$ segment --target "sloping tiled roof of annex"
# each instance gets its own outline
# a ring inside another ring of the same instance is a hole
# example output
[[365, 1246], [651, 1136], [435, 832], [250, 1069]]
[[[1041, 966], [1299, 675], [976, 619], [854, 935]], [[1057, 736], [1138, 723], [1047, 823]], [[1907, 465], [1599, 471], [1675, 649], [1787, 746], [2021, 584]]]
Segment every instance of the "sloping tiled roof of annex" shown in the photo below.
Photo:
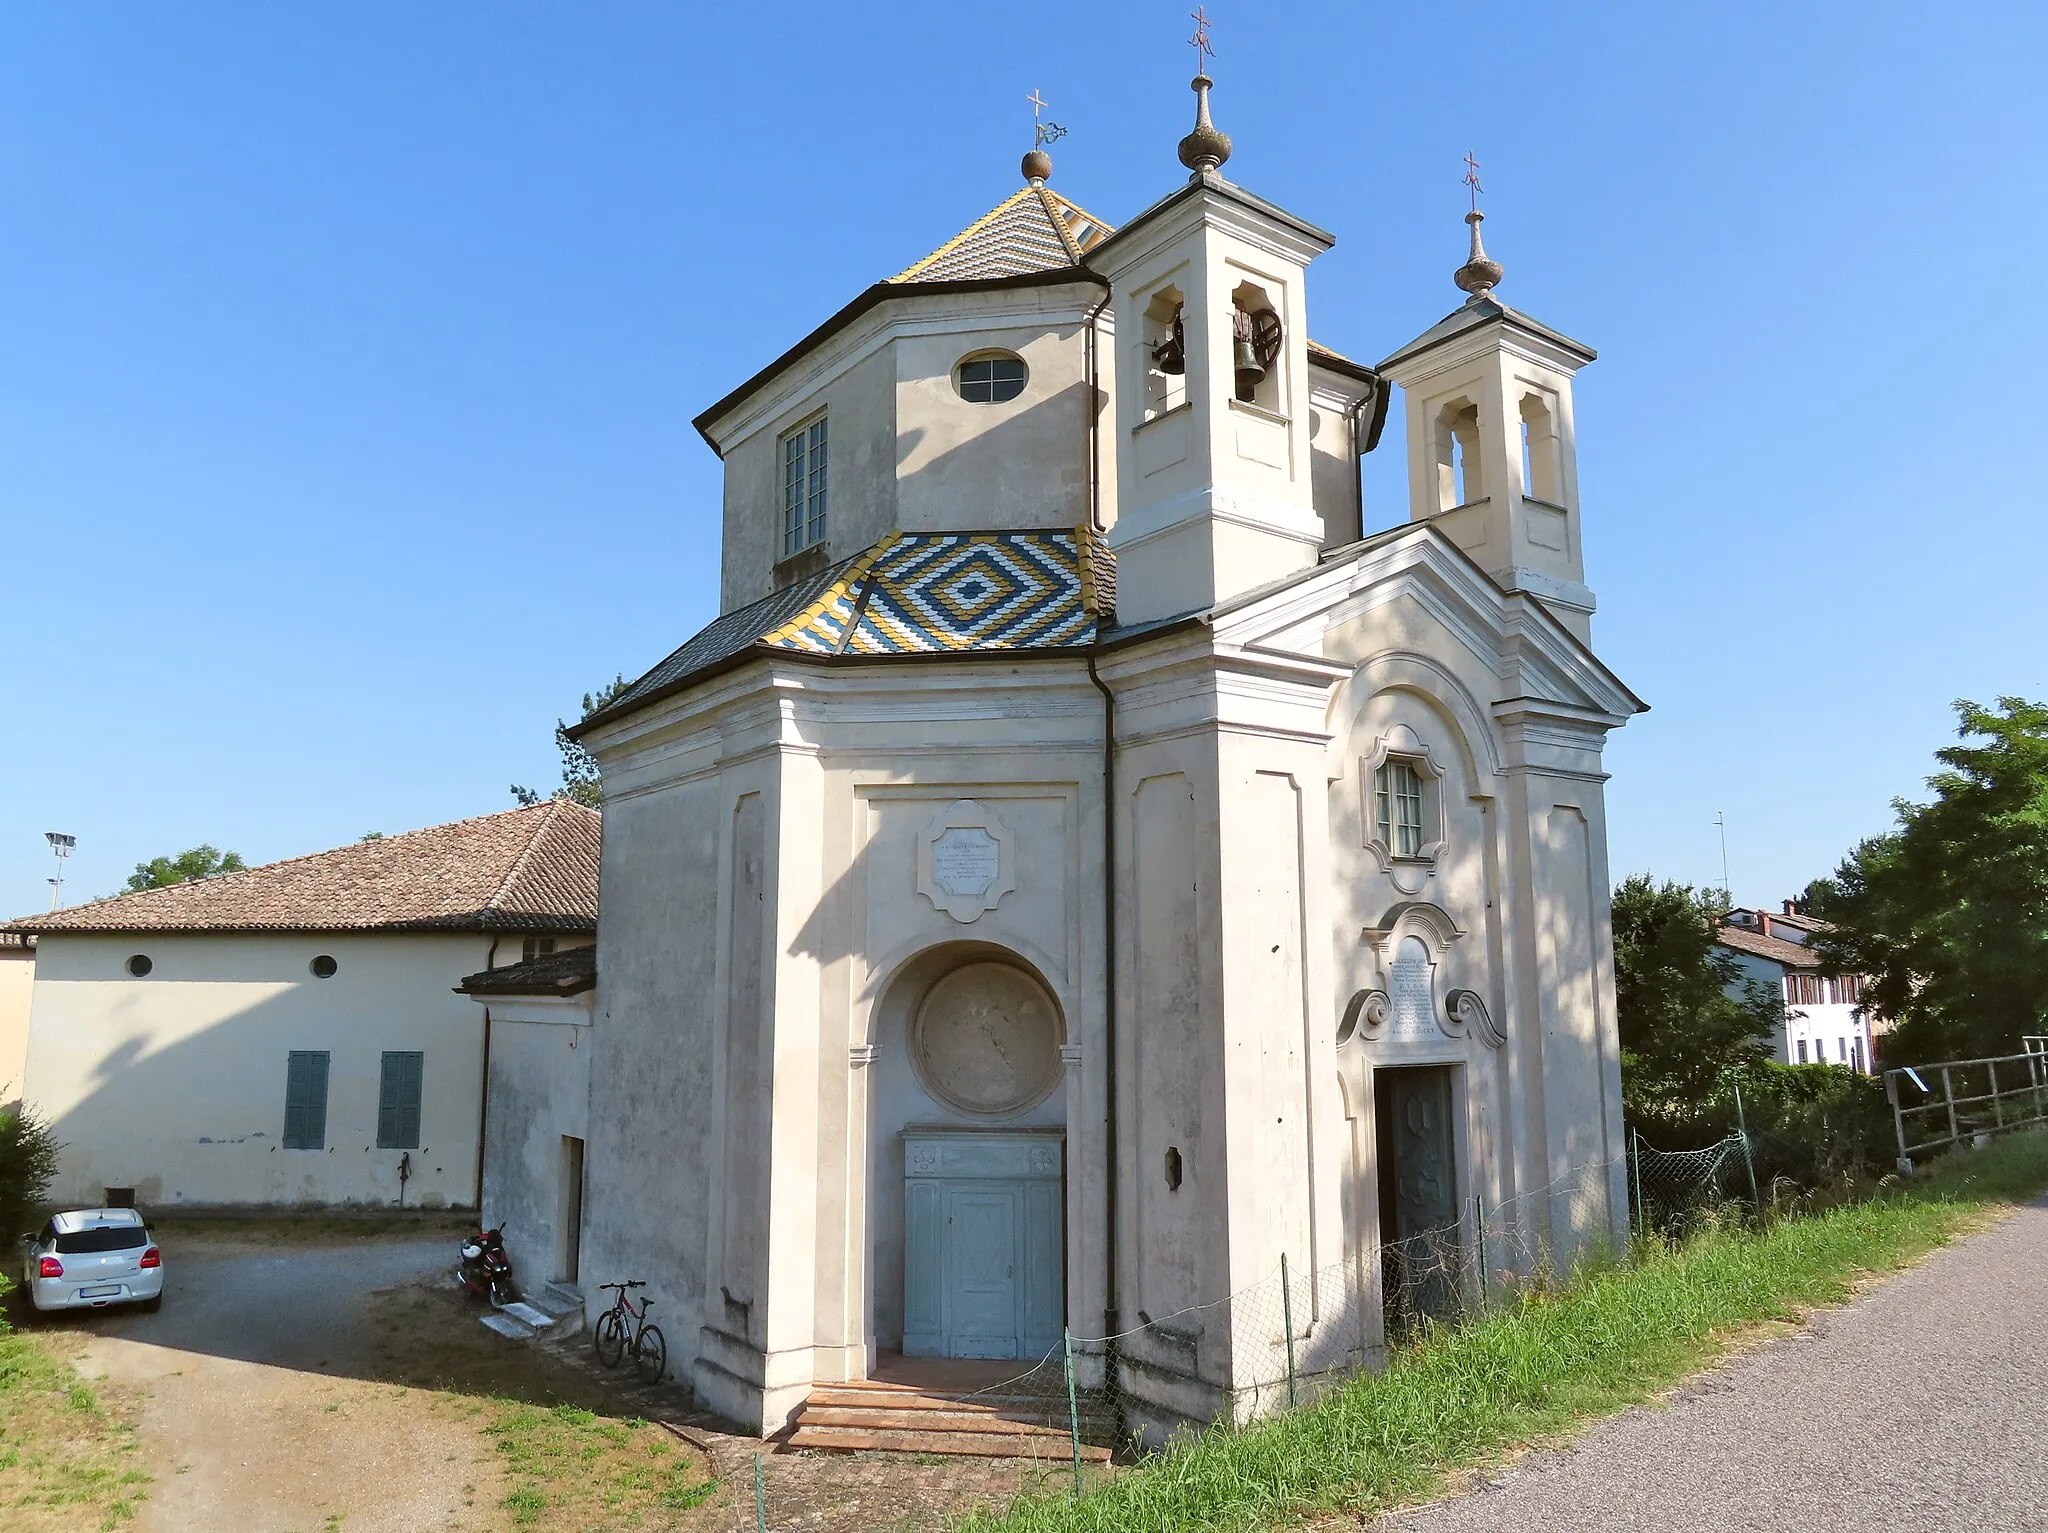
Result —
[[186, 883], [23, 918], [8, 924], [9, 931], [51, 934], [95, 932], [408, 931], [595, 931], [601, 818], [597, 812], [566, 800], [553, 800]]
[[563, 950], [472, 974], [455, 987], [459, 992], [475, 996], [567, 996], [591, 990], [596, 984], [596, 949], [594, 945]]
[[689, 684], [745, 652], [780, 653], [816, 658], [1075, 651], [1094, 642], [1098, 614], [1114, 602], [1098, 540], [1084, 530], [891, 534], [860, 554], [747, 606], [722, 615], [634, 683], [616, 702], [579, 725], [575, 734]]

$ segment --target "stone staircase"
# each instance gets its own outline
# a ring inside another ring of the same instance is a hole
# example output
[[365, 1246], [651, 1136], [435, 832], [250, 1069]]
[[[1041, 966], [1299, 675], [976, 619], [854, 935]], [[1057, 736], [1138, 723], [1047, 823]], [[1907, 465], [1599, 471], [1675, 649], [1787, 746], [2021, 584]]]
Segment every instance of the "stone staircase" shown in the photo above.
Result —
[[[951, 1392], [897, 1382], [868, 1380], [816, 1385], [793, 1422], [774, 1438], [779, 1450], [886, 1451], [1071, 1461], [1073, 1450], [1064, 1397], [1057, 1400], [1037, 1395]], [[1081, 1456], [1086, 1463], [1109, 1460], [1112, 1424], [1102, 1412], [1083, 1408]]]
[[571, 1285], [550, 1282], [528, 1293], [523, 1300], [485, 1313], [480, 1319], [485, 1326], [510, 1339], [529, 1340], [542, 1334], [559, 1337], [574, 1336], [584, 1328], [584, 1304], [579, 1291]]

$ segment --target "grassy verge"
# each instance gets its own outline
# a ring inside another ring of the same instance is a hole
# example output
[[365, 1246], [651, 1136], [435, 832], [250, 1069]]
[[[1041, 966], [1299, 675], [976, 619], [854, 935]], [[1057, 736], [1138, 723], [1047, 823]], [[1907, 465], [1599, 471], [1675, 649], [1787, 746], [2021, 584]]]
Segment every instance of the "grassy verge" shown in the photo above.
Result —
[[615, 1414], [604, 1383], [568, 1367], [537, 1346], [510, 1344], [477, 1324], [476, 1312], [460, 1294], [429, 1285], [400, 1288], [372, 1296], [375, 1371], [385, 1380], [433, 1392], [443, 1407], [470, 1419], [493, 1447], [506, 1478], [502, 1503], [516, 1526], [537, 1533], [589, 1533], [668, 1526], [675, 1517], [709, 1499], [716, 1488], [703, 1457], [654, 1424]]
[[1665, 1389], [1715, 1360], [1739, 1331], [1844, 1300], [1857, 1282], [1907, 1266], [2002, 1204], [2036, 1195], [2048, 1184], [2048, 1134], [2031, 1133], [1948, 1158], [1929, 1176], [1865, 1201], [1785, 1220], [1762, 1230], [1710, 1229], [1675, 1247], [1645, 1250], [1635, 1265], [1583, 1272], [1561, 1291], [1512, 1304], [1397, 1353], [1385, 1372], [1359, 1377], [1310, 1407], [1240, 1430], [1216, 1429], [1179, 1445], [1079, 1497], [1049, 1493], [1021, 1498], [1004, 1513], [970, 1516], [954, 1524], [963, 1533], [1194, 1533], [1238, 1533], [1325, 1511], [1364, 1517], [1425, 1496], [1456, 1469], [1482, 1463], [1517, 1445], [1551, 1439]]
[[[73, 1338], [14, 1333], [0, 1320], [0, 1525], [12, 1529], [113, 1529], [132, 1518], [150, 1477], [139, 1466], [132, 1425], [111, 1409], [96, 1390], [79, 1379], [71, 1361]], [[0, 1278], [0, 1296], [8, 1285]]]

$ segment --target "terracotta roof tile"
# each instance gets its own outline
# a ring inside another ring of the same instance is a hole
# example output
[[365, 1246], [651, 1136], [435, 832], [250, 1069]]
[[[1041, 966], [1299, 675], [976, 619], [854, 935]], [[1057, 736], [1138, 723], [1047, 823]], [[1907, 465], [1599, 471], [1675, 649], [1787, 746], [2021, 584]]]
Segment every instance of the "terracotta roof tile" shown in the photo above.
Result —
[[205, 879], [18, 919], [5, 928], [12, 933], [310, 930], [595, 930], [601, 818], [596, 811], [562, 799], [526, 806]]
[[1723, 925], [1718, 930], [1716, 940], [1720, 945], [1769, 960], [1790, 969], [1819, 970], [1820, 956], [1801, 944], [1733, 926]]
[[594, 946], [568, 949], [473, 974], [465, 978], [456, 990], [475, 996], [504, 995], [577, 995], [596, 985], [596, 950]]

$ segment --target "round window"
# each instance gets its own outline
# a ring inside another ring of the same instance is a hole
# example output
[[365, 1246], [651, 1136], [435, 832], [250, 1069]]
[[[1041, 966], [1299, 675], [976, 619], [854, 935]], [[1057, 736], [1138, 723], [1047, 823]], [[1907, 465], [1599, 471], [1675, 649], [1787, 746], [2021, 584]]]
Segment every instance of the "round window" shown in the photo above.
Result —
[[134, 977], [145, 977], [150, 974], [153, 968], [153, 961], [146, 955], [137, 953], [128, 959], [125, 966], [128, 973]]
[[333, 977], [338, 969], [337, 960], [331, 956], [322, 954], [313, 958], [309, 965], [310, 972], [316, 977], [323, 979]]
[[1002, 353], [977, 357], [961, 362], [956, 370], [956, 387], [961, 397], [969, 402], [988, 403], [1009, 401], [1021, 395], [1028, 372], [1022, 359], [1012, 354]]

